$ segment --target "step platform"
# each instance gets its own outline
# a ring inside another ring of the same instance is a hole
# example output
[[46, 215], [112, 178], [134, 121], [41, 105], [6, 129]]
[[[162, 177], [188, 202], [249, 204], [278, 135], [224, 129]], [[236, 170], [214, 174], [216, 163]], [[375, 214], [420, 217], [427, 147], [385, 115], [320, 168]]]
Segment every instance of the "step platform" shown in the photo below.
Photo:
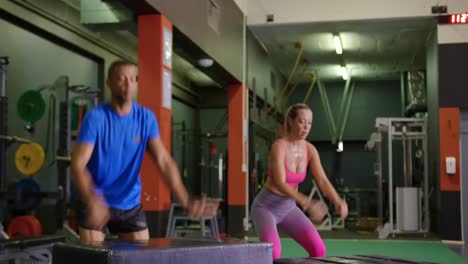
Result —
[[52, 263], [52, 254], [51, 252], [54, 244], [60, 242], [66, 242], [65, 237], [61, 235], [43, 235], [45, 236], [40, 236], [17, 239], [10, 239], [0, 240], [0, 264], [13, 263], [25, 263], [48, 264]]
[[278, 259], [274, 260], [273, 264], [328, 264], [332, 263], [343, 264], [436, 264], [432, 262], [423, 262], [412, 260], [393, 257], [384, 256], [376, 255], [356, 255], [354, 256], [333, 257], [317, 258], [288, 258]]
[[92, 264], [96, 263], [117, 264], [135, 264], [146, 263], [157, 264], [161, 263], [182, 264], [190, 263], [193, 264], [211, 263], [234, 264], [269, 264], [273, 263], [272, 254], [272, 243], [249, 243], [242, 240], [233, 239], [217, 240], [208, 240], [177, 238], [155, 238], [145, 242], [140, 242], [112, 240], [86, 245], [62, 243], [57, 243], [53, 249], [53, 263], [82, 264]]

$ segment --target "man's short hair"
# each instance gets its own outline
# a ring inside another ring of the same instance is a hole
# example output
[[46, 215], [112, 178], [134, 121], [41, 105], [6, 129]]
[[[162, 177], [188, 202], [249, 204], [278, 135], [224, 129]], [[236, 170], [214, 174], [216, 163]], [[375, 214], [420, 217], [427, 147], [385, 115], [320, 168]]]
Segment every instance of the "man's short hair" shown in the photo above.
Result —
[[111, 62], [113, 63], [109, 66], [107, 74], [107, 78], [110, 79], [112, 75], [118, 67], [126, 65], [132, 65], [136, 67], [136, 64], [128, 60], [117, 60], [113, 62]]

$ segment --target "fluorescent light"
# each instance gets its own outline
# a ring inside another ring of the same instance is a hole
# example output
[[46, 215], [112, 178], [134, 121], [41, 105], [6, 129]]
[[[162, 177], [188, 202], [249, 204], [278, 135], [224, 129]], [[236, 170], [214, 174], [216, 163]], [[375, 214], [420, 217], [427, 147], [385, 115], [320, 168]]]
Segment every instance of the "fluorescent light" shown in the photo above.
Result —
[[339, 142], [338, 143], [338, 147], [336, 151], [339, 152], [343, 152], [343, 142], [341, 141]]
[[341, 72], [343, 80], [348, 80], [349, 78], [349, 74], [348, 70], [346, 66], [342, 66], [341, 68]]
[[211, 58], [200, 58], [198, 61], [198, 65], [202, 67], [207, 68], [212, 66], [214, 62]]
[[334, 40], [336, 52], [339, 56], [340, 55], [344, 52], [343, 51], [342, 45], [339, 35], [334, 35]]

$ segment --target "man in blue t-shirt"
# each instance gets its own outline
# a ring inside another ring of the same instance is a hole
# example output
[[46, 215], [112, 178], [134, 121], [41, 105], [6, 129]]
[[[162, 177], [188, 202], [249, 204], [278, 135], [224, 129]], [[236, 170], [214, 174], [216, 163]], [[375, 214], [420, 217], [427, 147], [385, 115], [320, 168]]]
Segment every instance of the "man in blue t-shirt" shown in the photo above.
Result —
[[111, 102], [102, 104], [88, 113], [83, 120], [77, 142], [72, 154], [71, 170], [73, 183], [79, 195], [79, 205], [77, 209], [80, 239], [84, 243], [104, 241], [105, 236], [103, 229], [107, 226], [111, 233], [117, 234], [120, 239], [131, 240], [149, 240], [149, 233], [144, 213], [141, 207], [140, 198], [141, 190], [140, 169], [145, 151], [148, 151], [161, 172], [164, 180], [174, 194], [176, 198], [193, 218], [197, 218], [203, 215], [206, 205], [206, 198], [190, 200], [181, 179], [175, 162], [167, 151], [160, 138], [158, 123], [153, 113], [146, 108], [132, 101], [137, 87], [137, 69], [133, 63], [126, 61], [116, 61], [109, 67], [107, 84], [111, 92]]

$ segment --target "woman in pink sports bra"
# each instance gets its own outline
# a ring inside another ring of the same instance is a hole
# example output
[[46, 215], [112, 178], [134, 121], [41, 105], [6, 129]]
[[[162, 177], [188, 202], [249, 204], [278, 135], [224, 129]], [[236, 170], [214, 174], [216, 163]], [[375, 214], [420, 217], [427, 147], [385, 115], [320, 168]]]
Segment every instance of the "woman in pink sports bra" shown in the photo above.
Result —
[[312, 110], [305, 104], [294, 104], [288, 110], [284, 124], [285, 135], [273, 143], [269, 157], [269, 175], [263, 188], [257, 195], [252, 205], [251, 212], [253, 223], [260, 240], [264, 242], [273, 243], [273, 259], [281, 258], [281, 242], [278, 234], [277, 225], [281, 228], [307, 251], [310, 257], [325, 257], [326, 248], [314, 225], [296, 204], [300, 204], [314, 222], [320, 222], [326, 214], [328, 209], [324, 203], [314, 200], [309, 200], [308, 196], [298, 191], [297, 186], [306, 178], [307, 167], [309, 167], [318, 186], [323, 195], [329, 199], [342, 218], [347, 218], [348, 208], [346, 203], [337, 193], [325, 174], [321, 164], [319, 155], [315, 147], [305, 140], [311, 128], [312, 120]]

